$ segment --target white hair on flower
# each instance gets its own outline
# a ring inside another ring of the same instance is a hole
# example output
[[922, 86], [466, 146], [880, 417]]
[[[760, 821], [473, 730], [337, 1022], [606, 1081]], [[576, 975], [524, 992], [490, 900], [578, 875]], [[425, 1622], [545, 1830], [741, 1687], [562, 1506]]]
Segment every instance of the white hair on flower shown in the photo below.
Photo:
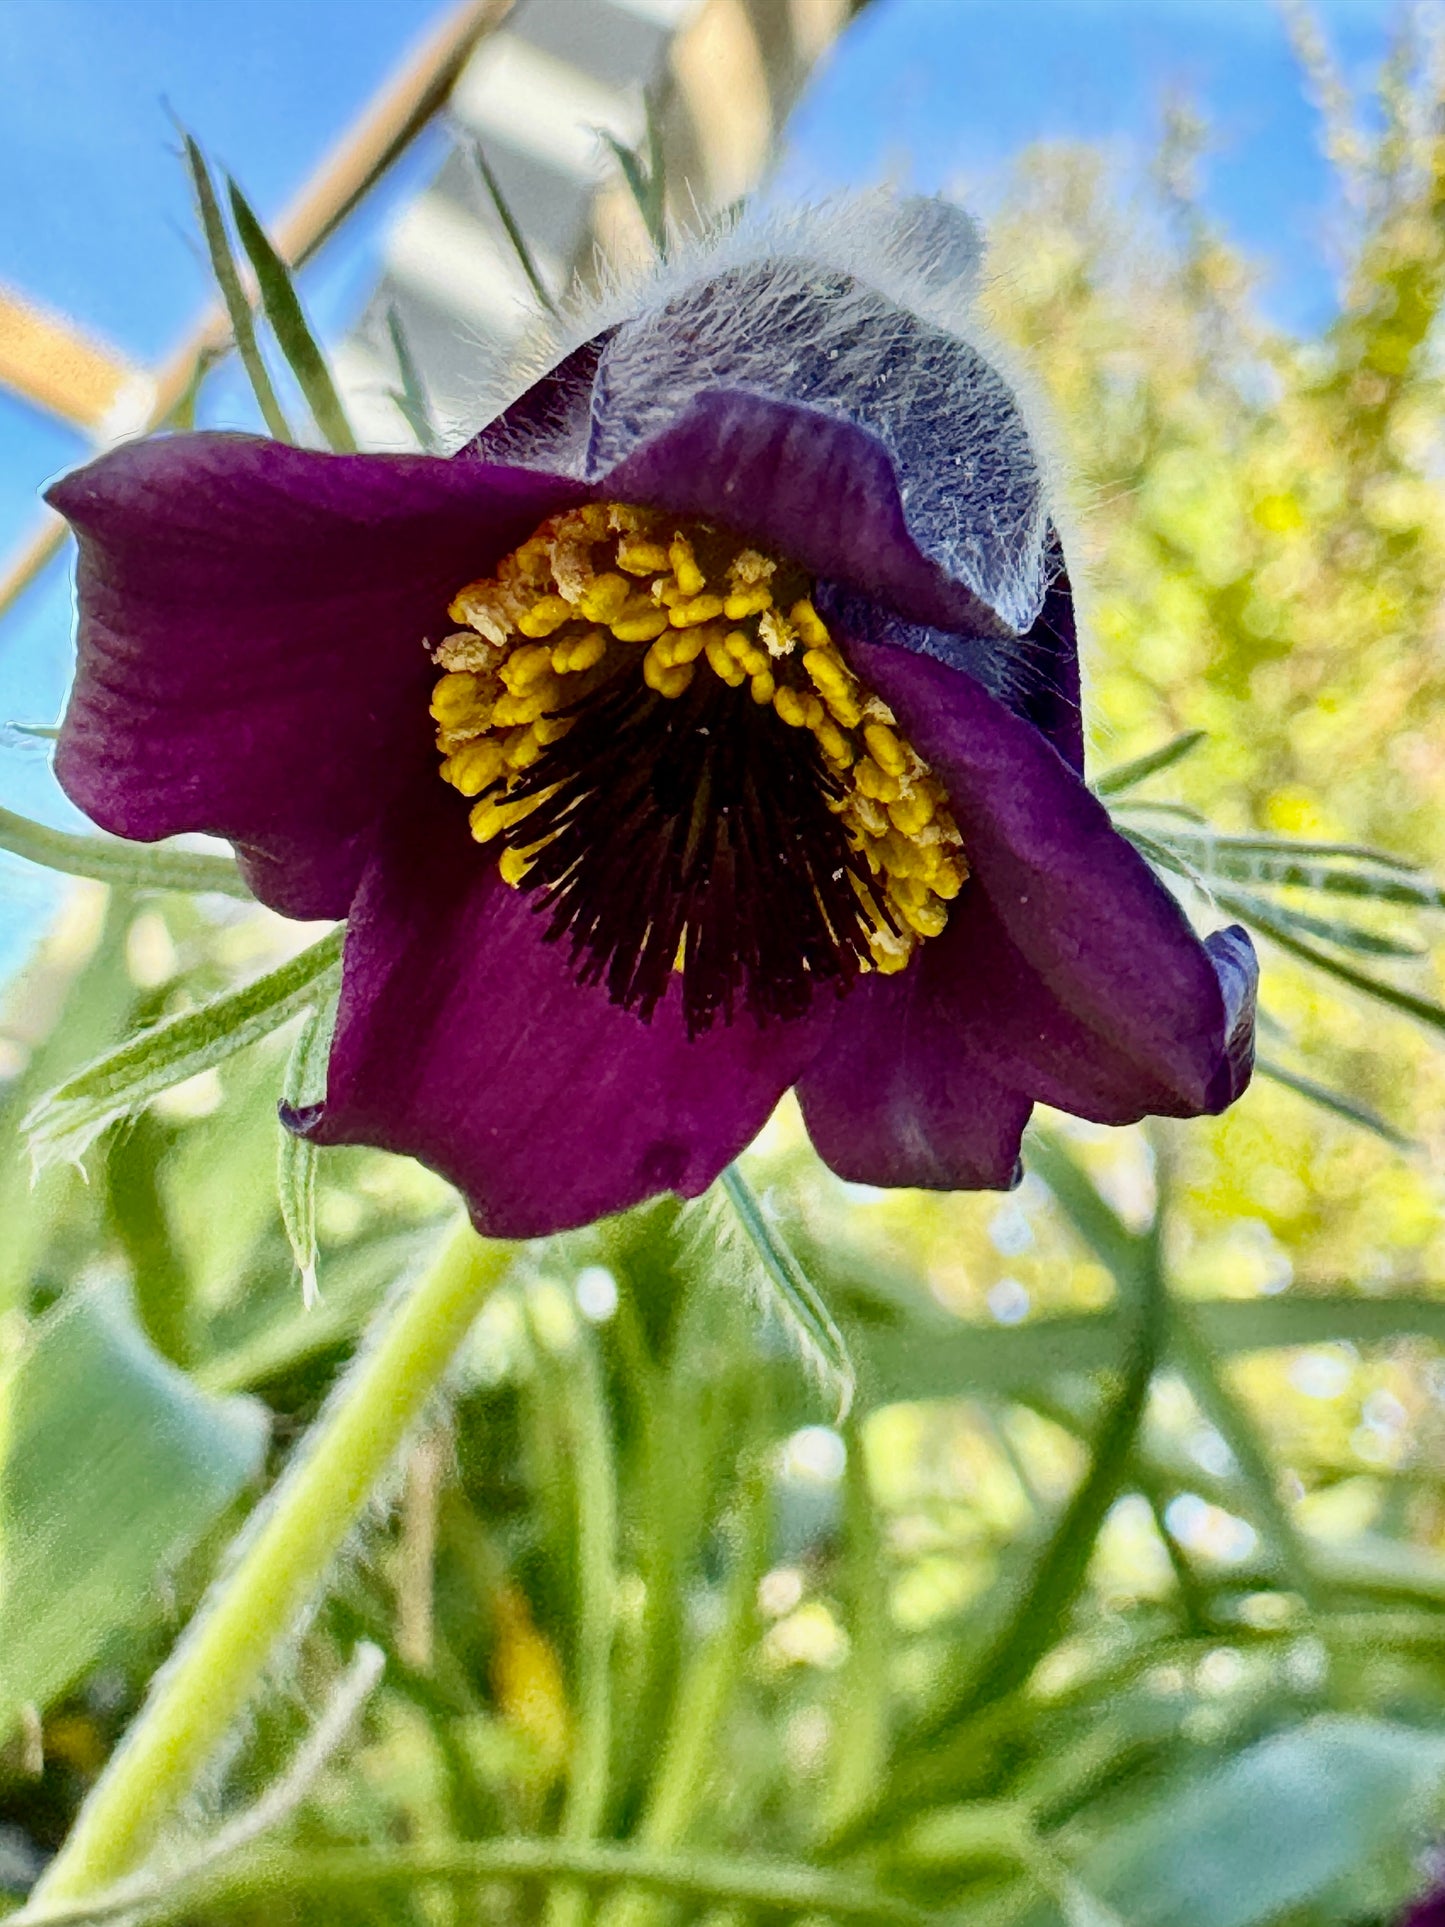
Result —
[[[801, 207], [750, 211], [700, 237], [680, 237], [668, 259], [635, 276], [612, 275], [595, 296], [583, 297], [533, 345], [529, 358], [538, 376], [601, 335], [607, 337], [587, 418], [558, 416], [551, 451], [566, 472], [602, 474], [671, 423], [696, 393], [709, 388], [758, 392], [852, 422], [874, 435], [892, 457], [907, 522], [924, 551], [976, 592], [1012, 629], [1023, 633], [1036, 619], [1055, 561], [1047, 536], [1056, 515], [1046, 420], [1032, 387], [977, 311], [984, 250], [979, 230], [965, 211], [942, 199], [898, 198], [880, 190]], [[546, 459], [534, 417], [518, 437], [515, 456], [537, 466]], [[503, 424], [487, 434], [487, 454], [501, 462], [513, 458], [512, 438]]]

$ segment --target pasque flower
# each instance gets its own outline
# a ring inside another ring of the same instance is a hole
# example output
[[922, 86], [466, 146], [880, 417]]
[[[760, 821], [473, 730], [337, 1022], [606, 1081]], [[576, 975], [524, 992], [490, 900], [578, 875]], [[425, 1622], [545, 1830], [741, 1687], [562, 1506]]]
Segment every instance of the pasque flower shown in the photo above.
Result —
[[482, 1231], [525, 1236], [577, 1224], [664, 1190], [697, 1194], [748, 1141], [791, 1085], [824, 1160], [854, 1181], [953, 1188], [1008, 1186], [1036, 1099], [1103, 1123], [1221, 1111], [1249, 1079], [1255, 965], [1241, 929], [1197, 938], [1181, 910], [1084, 785], [1073, 604], [1036, 435], [972, 313], [973, 230], [942, 204], [875, 199], [735, 230], [593, 317], [547, 373], [452, 457], [322, 454], [236, 434], [180, 434], [121, 447], [59, 483], [51, 496], [79, 535], [79, 662], [55, 765], [66, 792], [104, 829], [143, 841], [192, 830], [229, 837], [259, 899], [293, 918], [348, 918], [343, 986], [325, 1102], [287, 1121], [320, 1143], [367, 1143], [415, 1155], [460, 1185]]

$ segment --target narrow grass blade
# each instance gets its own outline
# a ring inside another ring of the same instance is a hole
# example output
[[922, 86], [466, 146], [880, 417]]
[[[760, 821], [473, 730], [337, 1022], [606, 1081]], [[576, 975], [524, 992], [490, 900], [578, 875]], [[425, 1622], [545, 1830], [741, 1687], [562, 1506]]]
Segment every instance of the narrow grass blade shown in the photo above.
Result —
[[234, 861], [227, 857], [55, 830], [0, 807], [0, 849], [56, 871], [130, 888], [218, 893], [250, 901], [251, 896]]
[[1130, 761], [1105, 771], [1093, 784], [1094, 792], [1101, 797], [1117, 796], [1181, 761], [1206, 739], [1204, 730], [1192, 730], [1182, 733], [1158, 748]]
[[1425, 909], [1445, 909], [1445, 890], [1397, 860], [1351, 853], [1351, 846], [1241, 843], [1207, 834], [1157, 824], [1151, 833], [1122, 818], [1115, 826], [1158, 866], [1202, 881], [1210, 879], [1407, 905]]
[[1416, 1141], [1400, 1131], [1372, 1108], [1303, 1074], [1257, 1055], [1255, 1061], [1256, 1073], [1291, 1090], [1308, 1101], [1378, 1136], [1397, 1149], [1408, 1151], [1418, 1148]]
[[777, 1229], [768, 1220], [760, 1202], [735, 1162], [724, 1169], [720, 1182], [740, 1225], [759, 1261], [760, 1273], [768, 1289], [769, 1303], [805, 1361], [832, 1391], [838, 1403], [837, 1421], [841, 1423], [851, 1408], [856, 1390], [856, 1376], [847, 1345], [822, 1298]]
[[[308, 1309], [318, 1301], [315, 1186], [318, 1151], [313, 1143], [282, 1127], [278, 1143], [277, 1186], [280, 1214], [301, 1279], [303, 1302]], [[301, 1025], [283, 1078], [282, 1103], [295, 1109], [324, 1098], [327, 1067], [336, 1014], [335, 1000], [329, 998], [309, 1012]]]
[[423, 380], [395, 306], [390, 306], [387, 313], [388, 334], [396, 357], [401, 386], [390, 390], [391, 396], [406, 420], [421, 448], [428, 453], [440, 453], [440, 441], [432, 418]]
[[1418, 960], [1428, 955], [1428, 947], [1420, 942], [1370, 930], [1338, 918], [1324, 918], [1291, 906], [1271, 905], [1276, 915], [1283, 914], [1285, 919], [1299, 934], [1326, 942], [1339, 948], [1370, 956], [1403, 960]]
[[538, 302], [545, 311], [554, 316], [558, 313], [557, 303], [541, 276], [521, 228], [510, 207], [480, 143], [473, 142], [471, 149], [473, 159], [523, 272]]
[[234, 179], [227, 177], [228, 194], [239, 237], [256, 275], [265, 314], [278, 344], [299, 385], [321, 433], [334, 452], [356, 452], [357, 444], [324, 356], [304, 314], [289, 271]]
[[618, 164], [659, 260], [666, 260], [668, 252], [666, 176], [660, 110], [654, 94], [650, 89], [646, 96], [646, 131], [643, 144], [633, 149], [602, 128], [597, 130]]
[[1019, 1587], [1003, 1625], [967, 1675], [935, 1711], [924, 1730], [930, 1737], [990, 1706], [1022, 1684], [1057, 1637], [1082, 1586], [1105, 1518], [1123, 1484], [1168, 1325], [1168, 1300], [1153, 1238], [1131, 1234], [1057, 1141], [1036, 1133], [1031, 1140], [1030, 1167], [1043, 1178], [1067, 1217], [1112, 1271], [1126, 1314], [1120, 1384], [1106, 1404], [1094, 1432], [1090, 1466]]
[[[269, 433], [278, 440], [290, 443], [295, 439], [278, 400], [257, 339], [251, 307], [241, 281], [205, 158], [192, 135], [183, 132], [184, 146], [212, 271], [226, 308], [237, 350]], [[197, 366], [196, 382], [204, 371]]]
[[1192, 840], [1226, 856], [1254, 856], [1300, 860], [1342, 861], [1373, 864], [1404, 875], [1418, 874], [1419, 866], [1409, 860], [1370, 845], [1259, 834], [1224, 834], [1211, 831]]
[[1170, 1348], [1204, 1417], [1215, 1427], [1233, 1456], [1256, 1525], [1277, 1560], [1288, 1584], [1314, 1609], [1326, 1604], [1308, 1547], [1279, 1490], [1269, 1452], [1251, 1413], [1222, 1376], [1215, 1353], [1201, 1334], [1188, 1306], [1174, 1305]]
[[136, 1111], [164, 1091], [270, 1034], [326, 994], [323, 985], [338, 969], [345, 929], [340, 928], [266, 976], [140, 1034], [88, 1065], [41, 1098], [21, 1122], [37, 1166], [63, 1159], [78, 1159], [107, 1124]]
[[1215, 891], [1215, 900], [1221, 910], [1240, 919], [1293, 955], [1368, 996], [1410, 1016], [1433, 1029], [1445, 1031], [1445, 1007], [1367, 973], [1299, 935], [1274, 906], [1242, 893]]

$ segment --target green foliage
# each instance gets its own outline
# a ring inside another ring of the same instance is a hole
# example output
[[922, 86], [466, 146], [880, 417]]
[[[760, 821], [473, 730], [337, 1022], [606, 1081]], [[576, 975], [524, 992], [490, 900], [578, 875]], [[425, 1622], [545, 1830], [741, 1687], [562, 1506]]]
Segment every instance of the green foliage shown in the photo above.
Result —
[[148, 1345], [121, 1290], [111, 1287], [75, 1291], [38, 1322], [0, 1385], [0, 1571], [0, 1734], [8, 1738], [22, 1708], [55, 1702], [122, 1637], [159, 1611], [158, 1577], [173, 1569], [260, 1470], [270, 1424], [263, 1407], [251, 1399], [216, 1399], [200, 1392]]
[[38, 1162], [80, 1157], [106, 1126], [141, 1109], [150, 1099], [209, 1069], [272, 1032], [335, 991], [342, 937], [339, 930], [253, 983], [147, 1029], [46, 1093], [22, 1121]]

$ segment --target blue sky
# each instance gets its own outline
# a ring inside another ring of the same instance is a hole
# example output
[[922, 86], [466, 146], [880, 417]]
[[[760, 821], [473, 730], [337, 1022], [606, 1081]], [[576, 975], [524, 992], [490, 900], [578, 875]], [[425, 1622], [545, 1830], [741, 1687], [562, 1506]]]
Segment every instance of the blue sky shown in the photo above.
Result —
[[[401, 56], [439, 15], [435, 0], [0, 0], [0, 279], [72, 314], [141, 362], [160, 359], [208, 298], [197, 257], [171, 113], [244, 183], [264, 215], [277, 212]], [[1271, 0], [877, 0], [809, 91], [796, 117], [784, 175], [799, 189], [889, 178], [925, 189], [962, 185], [984, 208], [1011, 155], [1038, 138], [1075, 138], [1110, 143], [1125, 161], [1148, 150], [1167, 93], [1184, 92], [1203, 109], [1215, 133], [1206, 189], [1208, 207], [1270, 271], [1265, 299], [1279, 318], [1307, 329], [1327, 315], [1333, 292], [1325, 255], [1330, 185], [1280, 20]], [[70, 820], [40, 748], [3, 730], [9, 720], [52, 720], [62, 701], [68, 661], [69, 587], [55, 569], [0, 628], [0, 802], [58, 822]], [[306, 294], [324, 326], [343, 326], [366, 293], [387, 208], [436, 165], [439, 137], [430, 136], [307, 275]], [[0, 394], [0, 555], [8, 554], [32, 524], [37, 488], [85, 452], [78, 437]], [[1366, 77], [1378, 60], [1395, 9], [1383, 0], [1325, 0], [1317, 6], [1348, 74]], [[17, 863], [0, 858], [0, 971], [14, 963], [53, 899], [53, 885]]]

